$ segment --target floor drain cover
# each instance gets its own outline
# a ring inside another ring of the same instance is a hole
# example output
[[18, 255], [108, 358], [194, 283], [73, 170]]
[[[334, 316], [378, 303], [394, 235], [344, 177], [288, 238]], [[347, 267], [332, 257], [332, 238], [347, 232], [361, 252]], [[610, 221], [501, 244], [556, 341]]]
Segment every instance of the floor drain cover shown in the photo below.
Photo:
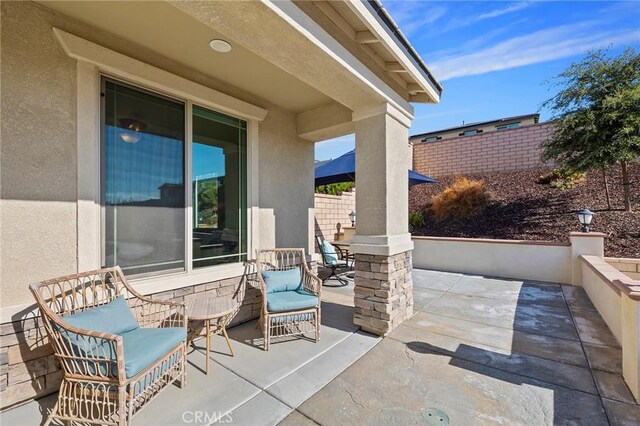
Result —
[[442, 426], [449, 425], [449, 418], [446, 413], [441, 410], [434, 408], [427, 408], [423, 410], [422, 415], [428, 425], [440, 425]]

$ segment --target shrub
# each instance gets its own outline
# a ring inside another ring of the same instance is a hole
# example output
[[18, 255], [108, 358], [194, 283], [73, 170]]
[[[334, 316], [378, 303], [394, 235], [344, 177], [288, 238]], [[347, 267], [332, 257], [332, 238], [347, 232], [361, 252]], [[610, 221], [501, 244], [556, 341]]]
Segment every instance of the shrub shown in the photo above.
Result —
[[331, 195], [338, 195], [343, 192], [347, 192], [349, 190], [354, 186], [354, 182], [345, 182], [343, 183], [337, 183], [325, 185], [317, 186], [315, 189], [315, 193]]
[[418, 211], [414, 212], [409, 213], [409, 224], [410, 230], [411, 230], [425, 226], [425, 222], [424, 217], [422, 212]]
[[436, 195], [432, 196], [431, 214], [437, 219], [454, 218], [468, 218], [482, 211], [490, 201], [490, 197], [482, 180], [471, 180], [465, 177], [457, 177], [452, 184]]
[[556, 168], [544, 175], [540, 176], [537, 182], [540, 184], [548, 184], [555, 188], [562, 190], [569, 189], [585, 180], [585, 173], [576, 171], [567, 167], [563, 168]]

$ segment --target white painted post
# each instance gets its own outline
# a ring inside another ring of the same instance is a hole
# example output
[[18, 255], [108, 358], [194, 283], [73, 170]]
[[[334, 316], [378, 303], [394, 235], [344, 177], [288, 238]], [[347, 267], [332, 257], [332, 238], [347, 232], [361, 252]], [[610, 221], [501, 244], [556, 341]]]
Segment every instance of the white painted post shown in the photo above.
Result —
[[593, 255], [602, 258], [604, 257], [604, 239], [607, 235], [603, 233], [591, 232], [587, 233], [581, 232], [573, 232], [570, 234], [571, 250], [571, 257], [572, 279], [571, 284], [577, 286], [582, 286], [582, 279], [581, 262], [579, 258], [582, 255]]

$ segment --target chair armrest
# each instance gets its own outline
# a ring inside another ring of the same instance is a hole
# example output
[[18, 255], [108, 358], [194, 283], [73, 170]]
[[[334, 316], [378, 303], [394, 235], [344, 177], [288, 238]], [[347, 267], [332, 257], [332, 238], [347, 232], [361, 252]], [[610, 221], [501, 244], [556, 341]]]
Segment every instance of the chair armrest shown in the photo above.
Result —
[[302, 280], [304, 289], [307, 291], [315, 294], [319, 297], [321, 296], [322, 280], [316, 275], [311, 272], [306, 263], [303, 263], [304, 267], [302, 269]]
[[156, 300], [148, 297], [135, 295], [135, 302], [130, 306], [138, 320], [141, 327], [147, 328], [187, 327], [186, 305], [184, 303]]
[[344, 249], [339, 246], [334, 246], [337, 250], [339, 254], [341, 259], [344, 259], [348, 256], [349, 250]]
[[48, 329], [54, 351], [66, 372], [71, 376], [97, 378], [116, 381], [123, 385], [126, 381], [123, 340], [122, 336], [114, 334], [79, 328], [66, 323], [64, 319], [50, 318], [52, 320]]

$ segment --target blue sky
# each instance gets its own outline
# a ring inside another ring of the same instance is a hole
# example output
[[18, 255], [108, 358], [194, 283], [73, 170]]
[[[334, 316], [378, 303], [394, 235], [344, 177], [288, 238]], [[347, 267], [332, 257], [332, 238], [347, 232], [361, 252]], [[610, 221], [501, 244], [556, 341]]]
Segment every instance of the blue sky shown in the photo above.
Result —
[[[434, 105], [415, 104], [415, 118], [409, 134], [415, 134], [477, 121], [536, 112], [540, 111], [542, 122], [550, 118], [549, 111], [540, 110], [541, 103], [553, 94], [544, 83], [563, 70], [571, 63], [578, 61], [589, 50], [608, 46], [611, 54], [618, 54], [628, 46], [640, 51], [640, 1], [626, 1], [424, 1], [382, 0], [384, 5], [414, 47], [444, 87], [441, 103]], [[322, 160], [336, 157], [354, 148], [354, 137], [352, 135], [316, 144], [316, 160]]]

